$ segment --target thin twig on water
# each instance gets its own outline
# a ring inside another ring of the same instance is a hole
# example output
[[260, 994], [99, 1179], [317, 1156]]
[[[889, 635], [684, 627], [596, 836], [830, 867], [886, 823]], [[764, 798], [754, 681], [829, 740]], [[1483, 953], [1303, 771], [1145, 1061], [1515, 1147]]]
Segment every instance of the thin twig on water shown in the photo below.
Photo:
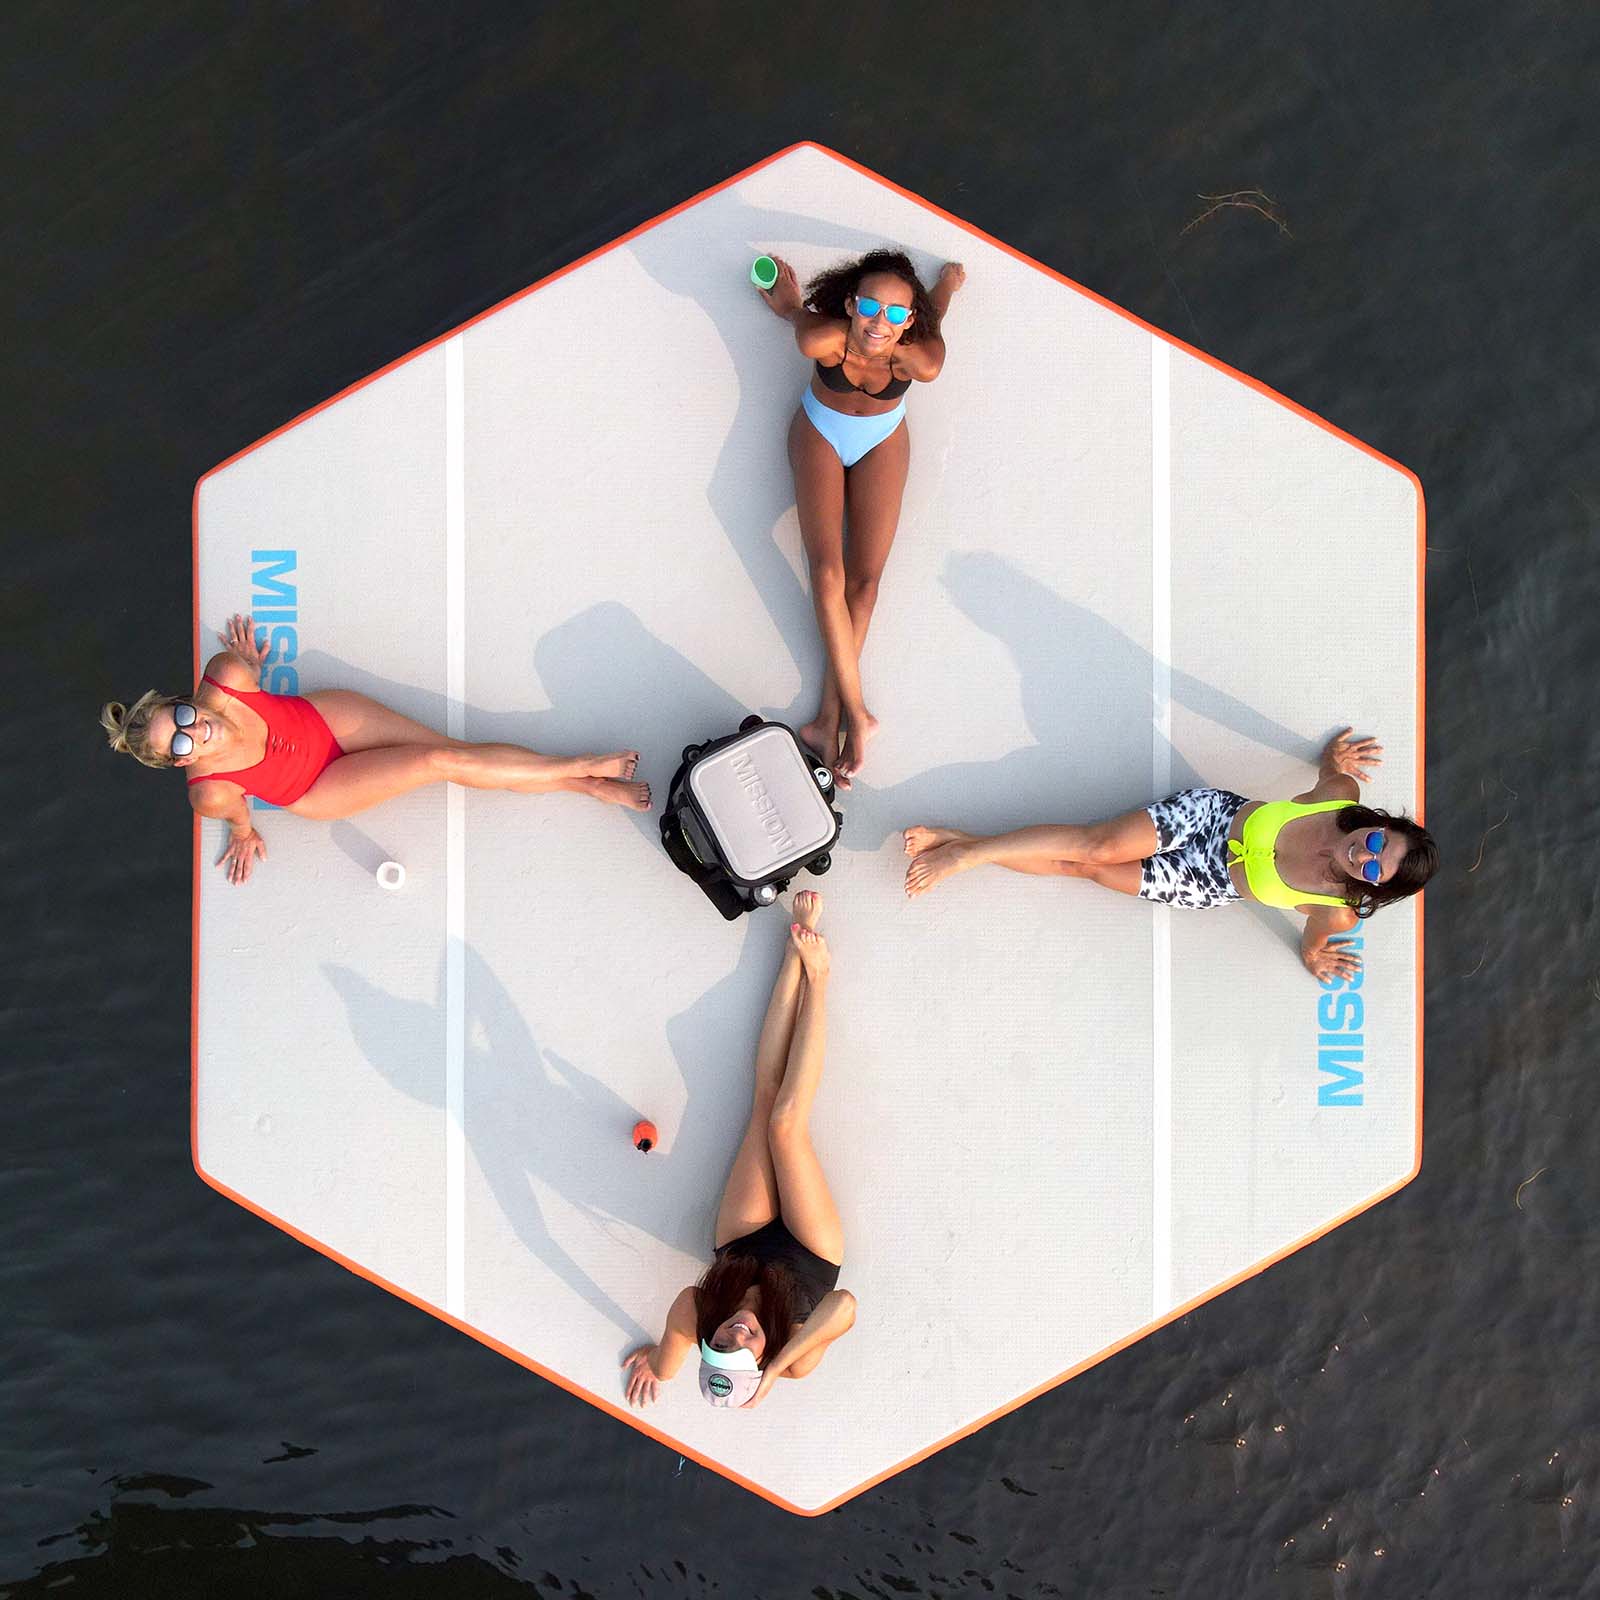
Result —
[[[1477, 857], [1472, 866], [1467, 869], [1468, 873], [1475, 872], [1481, 864], [1483, 859], [1487, 838], [1500, 827], [1504, 825], [1509, 818], [1509, 809], [1502, 816], [1502, 817], [1485, 829], [1480, 841]], [[1485, 787], [1484, 780], [1480, 779], [1480, 796], [1484, 794]]]
[[1548, 1167], [1542, 1167], [1520, 1183], [1514, 1194], [1514, 1204], [1519, 1211], [1523, 1209], [1520, 1203], [1520, 1196], [1523, 1190], [1549, 1169]]
[[1282, 235], [1293, 238], [1292, 233], [1279, 206], [1261, 190], [1246, 189], [1225, 194], [1201, 194], [1196, 197], [1208, 203], [1207, 209], [1188, 223], [1180, 232], [1180, 237], [1197, 227], [1221, 210], [1227, 208], [1249, 209], [1256, 212], [1274, 224]]

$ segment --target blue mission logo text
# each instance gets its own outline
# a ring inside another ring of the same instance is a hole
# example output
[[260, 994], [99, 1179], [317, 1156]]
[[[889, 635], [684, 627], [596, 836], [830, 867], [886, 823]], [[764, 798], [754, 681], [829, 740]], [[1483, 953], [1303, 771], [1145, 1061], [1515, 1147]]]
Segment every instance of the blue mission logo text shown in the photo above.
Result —
[[252, 550], [253, 571], [252, 611], [258, 639], [265, 633], [268, 653], [262, 669], [262, 689], [274, 694], [295, 695], [299, 692], [297, 668], [293, 664], [298, 657], [297, 617], [297, 586], [290, 579], [297, 567], [297, 551], [291, 550]]
[[[1318, 1032], [1317, 1042], [1319, 1078], [1317, 1101], [1319, 1106], [1359, 1106], [1363, 1105], [1364, 1057], [1364, 1002], [1360, 992], [1365, 974], [1362, 968], [1349, 978], [1334, 978], [1323, 983], [1317, 1009]], [[1345, 948], [1360, 954], [1365, 940], [1354, 934], [1345, 941]]]

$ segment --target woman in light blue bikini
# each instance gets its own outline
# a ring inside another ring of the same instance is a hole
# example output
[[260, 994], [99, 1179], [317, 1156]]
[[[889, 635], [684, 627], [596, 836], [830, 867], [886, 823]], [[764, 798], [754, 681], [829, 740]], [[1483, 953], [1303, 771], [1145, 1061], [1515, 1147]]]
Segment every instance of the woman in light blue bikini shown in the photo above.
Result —
[[816, 365], [787, 437], [801, 533], [810, 568], [814, 605], [828, 663], [818, 717], [800, 730], [803, 740], [833, 766], [840, 786], [848, 788], [878, 723], [865, 706], [858, 663], [876, 600], [879, 580], [895, 535], [909, 462], [904, 396], [912, 381], [930, 382], [939, 374], [946, 354], [940, 324], [966, 275], [960, 263], [946, 263], [932, 292], [924, 290], [907, 255], [884, 248], [818, 275], [802, 292], [793, 269], [778, 257], [779, 279], [765, 295], [773, 312], [794, 325], [796, 344]]

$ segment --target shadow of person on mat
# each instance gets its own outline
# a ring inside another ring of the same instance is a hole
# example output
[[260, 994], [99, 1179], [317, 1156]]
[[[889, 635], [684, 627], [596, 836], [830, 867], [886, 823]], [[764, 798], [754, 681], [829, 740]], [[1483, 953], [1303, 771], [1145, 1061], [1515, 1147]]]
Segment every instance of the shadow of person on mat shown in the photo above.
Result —
[[[552, 1233], [531, 1180], [536, 1177], [554, 1186], [582, 1215], [586, 1226], [601, 1228], [615, 1215], [621, 1186], [610, 1173], [573, 1166], [573, 1152], [593, 1142], [595, 1127], [629, 1127], [633, 1113], [594, 1078], [540, 1048], [494, 975], [469, 944], [463, 947], [466, 1039], [463, 1079], [464, 1129], [474, 1162], [521, 1243], [576, 1294], [604, 1315], [628, 1340], [649, 1335], [581, 1266]], [[444, 974], [441, 967], [434, 1002], [419, 1001], [388, 994], [352, 969], [325, 962], [323, 972], [344, 1003], [353, 1036], [366, 1059], [389, 1084], [421, 1103], [444, 1112]]]
[[[530, 641], [495, 639], [491, 665], [503, 698], [543, 708], [494, 710], [469, 704], [464, 717], [465, 736], [473, 741], [517, 743], [550, 755], [639, 749], [638, 776], [653, 784], [653, 809], [647, 814], [615, 807], [594, 811], [609, 823], [626, 824], [667, 864], [659, 842], [659, 810], [685, 745], [736, 731], [741, 720], [761, 707], [742, 704], [687, 658], [651, 633], [632, 610], [617, 601], [591, 604]], [[444, 694], [380, 674], [320, 649], [307, 649], [299, 657], [302, 689], [344, 688], [365, 694], [437, 730], [447, 727], [448, 708]], [[336, 841], [352, 860], [371, 871], [385, 856], [382, 806], [336, 826]], [[538, 798], [533, 804], [571, 805], [588, 813], [592, 801], [558, 795]]]
[[[942, 582], [954, 605], [972, 623], [1004, 644], [1017, 668], [1023, 714], [1036, 743], [995, 761], [938, 765], [885, 789], [859, 784], [851, 799], [851, 826], [839, 841], [844, 849], [878, 850], [887, 838], [914, 823], [958, 824], [978, 833], [1002, 832], [1032, 823], [1097, 820], [1149, 804], [1151, 778], [1128, 783], [1129, 751], [1150, 751], [1156, 735], [1152, 653], [1120, 628], [1078, 603], [1069, 601], [993, 552], [955, 552], [946, 561]], [[1321, 746], [1203, 679], [1176, 669], [1171, 672], [1171, 700], [1236, 734], [1315, 768]], [[1196, 786], [1232, 787], [1238, 780], [1223, 772], [1198, 773], [1180, 749], [1168, 740], [1169, 793]], [[1252, 902], [1244, 902], [1273, 935], [1298, 952], [1298, 934], [1288, 919]]]
[[[521, 1243], [635, 1346], [655, 1337], [637, 1321], [660, 1319], [655, 1264], [640, 1261], [637, 1300], [603, 1288], [554, 1234], [538, 1193], [545, 1185], [596, 1229], [620, 1222], [700, 1261], [709, 1260], [714, 1212], [747, 1119], [756, 1039], [787, 924], [780, 911], [726, 925], [660, 848], [657, 815], [603, 810], [573, 797], [528, 798], [529, 808], [571, 804], [575, 823], [592, 824], [629, 856], [628, 870], [667, 875], [673, 920], [668, 926], [607, 917], [604, 953], [616, 983], [658, 984], [664, 956], [691, 937], [698, 955], [697, 997], [681, 1010], [676, 987], [655, 1005], [682, 1084], [682, 1110], [668, 1140], [646, 1160], [629, 1148], [628, 1129], [651, 1108], [625, 1102], [597, 1063], [570, 1061], [539, 1042], [539, 1015], [548, 1003], [567, 1017], [573, 996], [553, 993], [540, 976], [538, 954], [503, 980], [470, 944], [462, 948], [466, 998], [465, 1129], [473, 1159]], [[525, 675], [527, 699], [549, 705], [534, 712], [467, 710], [466, 728], [472, 738], [515, 741], [558, 752], [625, 742], [620, 733], [631, 726], [659, 804], [684, 745], [734, 730], [749, 711], [690, 662], [649, 632], [627, 607], [607, 601], [571, 617], [528, 645], [524, 667], [497, 670], [497, 680], [513, 695]], [[328, 965], [324, 970], [345, 1004], [353, 1034], [370, 1064], [392, 1085], [424, 1104], [443, 1108], [443, 976], [432, 1002], [387, 995], [350, 968]], [[338, 683], [410, 708], [418, 692], [318, 654], [301, 661], [307, 684]], [[384, 852], [383, 807], [331, 827], [334, 844], [366, 872]], [[641, 1046], [659, 1052], [660, 1033]]]
[[[551, 1188], [582, 1220], [582, 1228], [607, 1232], [619, 1222], [698, 1260], [709, 1261], [715, 1209], [748, 1115], [751, 1067], [761, 1019], [761, 1001], [781, 953], [782, 919], [745, 925], [736, 966], [665, 1026], [687, 1094], [673, 1137], [646, 1160], [631, 1149], [627, 1134], [639, 1112], [594, 1073], [540, 1045], [508, 990], [470, 944], [462, 947], [466, 1039], [463, 1072], [463, 1125], [474, 1164], [523, 1247], [619, 1331], [619, 1350], [651, 1342], [655, 1336], [584, 1268], [582, 1239], [558, 1240], [539, 1198], [540, 1186]], [[351, 968], [325, 963], [322, 971], [345, 1005], [353, 1036], [367, 1061], [390, 1085], [422, 1104], [444, 1111], [444, 975], [441, 969], [433, 1002], [387, 994]], [[634, 1303], [645, 1319], [659, 1321], [658, 1266], [640, 1259]]]

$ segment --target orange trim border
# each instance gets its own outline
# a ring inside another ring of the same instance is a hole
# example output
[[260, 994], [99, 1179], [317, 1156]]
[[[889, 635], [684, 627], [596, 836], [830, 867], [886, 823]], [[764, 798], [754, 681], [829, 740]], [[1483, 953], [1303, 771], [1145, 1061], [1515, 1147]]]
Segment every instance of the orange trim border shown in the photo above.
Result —
[[[796, 1505], [656, 1428], [636, 1414], [590, 1392], [525, 1355], [398, 1286], [241, 1195], [204, 1170], [198, 1151], [198, 1072], [200, 908], [203, 863], [201, 818], [194, 816], [192, 834], [190, 1155], [198, 1177], [213, 1190], [320, 1254], [640, 1432], [784, 1510], [805, 1517], [820, 1516], [1056, 1388], [1318, 1240], [1398, 1192], [1420, 1173], [1422, 1159], [1424, 1019], [1424, 905], [1415, 908], [1415, 1141], [1411, 1172], [1311, 1233], [976, 1420], [813, 1509]], [[1250, 388], [1409, 479], [1416, 494], [1416, 696], [1417, 740], [1414, 779], [1418, 820], [1425, 815], [1426, 574], [1425, 499], [1421, 481], [1410, 469], [1254, 378], [1231, 367], [858, 162], [814, 141], [802, 140], [784, 148], [683, 201], [333, 394], [212, 467], [197, 480], [192, 497], [192, 603], [194, 679], [200, 677], [199, 556], [200, 493], [207, 479], [353, 393], [520, 300], [798, 150], [811, 149], [864, 176]]]

